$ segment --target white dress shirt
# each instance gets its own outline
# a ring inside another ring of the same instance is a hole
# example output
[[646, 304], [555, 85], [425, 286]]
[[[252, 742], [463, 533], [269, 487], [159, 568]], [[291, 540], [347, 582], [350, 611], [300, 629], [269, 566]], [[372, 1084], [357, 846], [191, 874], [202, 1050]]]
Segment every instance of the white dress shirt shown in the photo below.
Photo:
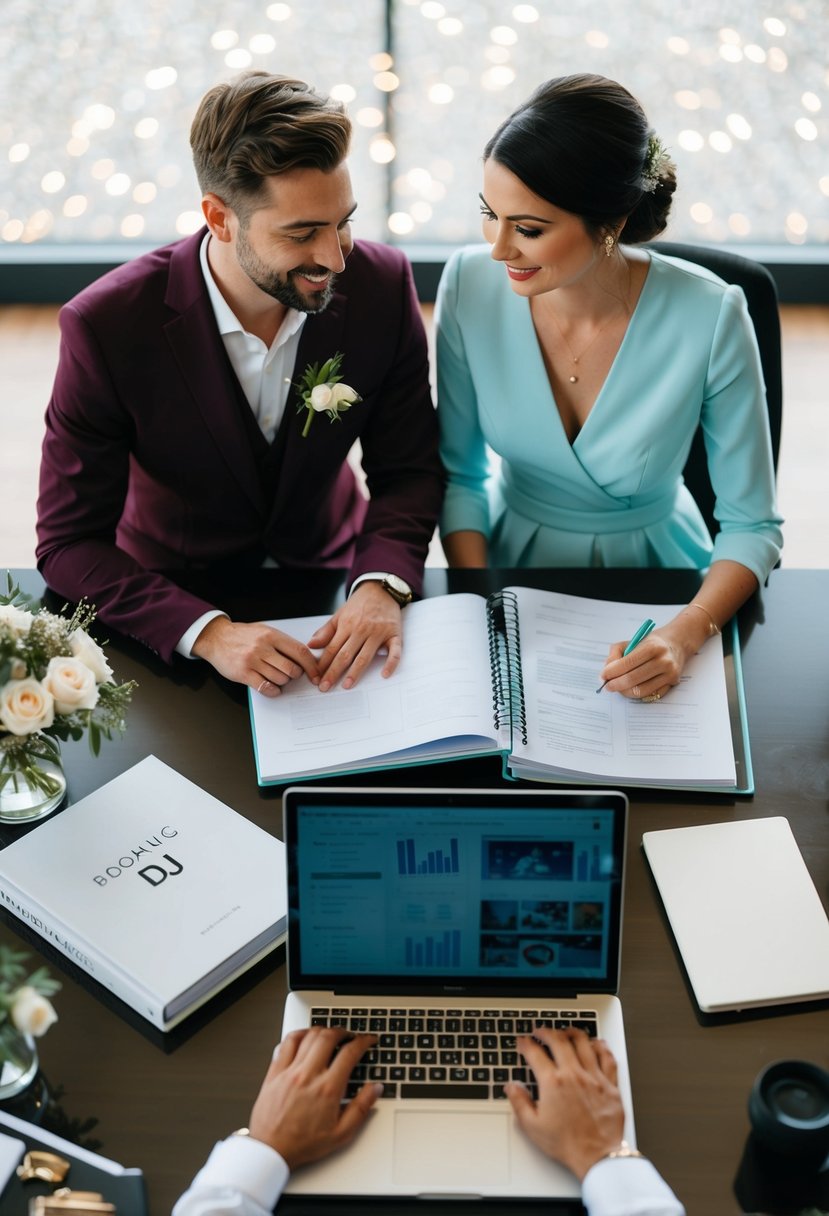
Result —
[[[234, 1136], [215, 1145], [206, 1164], [196, 1176], [187, 1192], [177, 1201], [171, 1216], [269, 1216], [289, 1177], [288, 1167], [280, 1155], [263, 1143], [244, 1136]], [[629, 1158], [599, 1161], [587, 1174], [583, 1182], [583, 1201], [590, 1216], [684, 1216], [685, 1209], [651, 1163], [647, 1159]]]

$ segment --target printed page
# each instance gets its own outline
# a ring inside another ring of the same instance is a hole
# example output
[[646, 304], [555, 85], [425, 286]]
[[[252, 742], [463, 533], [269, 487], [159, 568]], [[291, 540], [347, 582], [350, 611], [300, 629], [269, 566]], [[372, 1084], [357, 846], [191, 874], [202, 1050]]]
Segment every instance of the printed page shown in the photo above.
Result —
[[515, 736], [511, 769], [517, 775], [542, 777], [545, 766], [560, 775], [659, 785], [735, 785], [736, 780], [721, 636], [712, 637], [686, 666], [680, 683], [658, 702], [643, 704], [607, 691], [596, 693], [610, 644], [630, 638], [648, 616], [659, 626], [670, 620], [683, 605], [624, 604], [521, 588], [511, 588], [518, 598], [519, 622], [528, 743]]
[[[465, 755], [495, 750], [486, 609], [486, 601], [478, 595], [456, 594], [418, 601], [403, 609], [403, 656], [395, 673], [386, 680], [380, 675], [386, 658], [378, 656], [356, 687], [321, 693], [304, 676], [286, 686], [278, 698], [268, 698], [252, 692], [250, 698], [259, 781], [281, 781], [309, 775], [361, 770], [375, 763]], [[270, 622], [276, 627], [305, 641], [329, 618], [321, 616]]]

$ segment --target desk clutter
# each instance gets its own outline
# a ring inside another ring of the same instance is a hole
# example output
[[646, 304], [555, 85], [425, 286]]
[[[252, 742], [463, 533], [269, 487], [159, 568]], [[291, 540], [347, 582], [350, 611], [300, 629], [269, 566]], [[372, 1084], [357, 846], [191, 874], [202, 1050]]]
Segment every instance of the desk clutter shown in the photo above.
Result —
[[147, 1206], [143, 1174], [140, 1169], [127, 1167], [68, 1141], [36, 1125], [0, 1110], [0, 1215], [5, 1216], [100, 1216], [146, 1216]]

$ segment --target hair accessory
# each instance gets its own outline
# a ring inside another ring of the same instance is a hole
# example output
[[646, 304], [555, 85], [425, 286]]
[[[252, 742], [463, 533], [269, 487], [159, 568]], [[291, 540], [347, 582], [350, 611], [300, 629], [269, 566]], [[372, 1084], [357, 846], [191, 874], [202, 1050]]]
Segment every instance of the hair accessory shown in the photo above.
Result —
[[604, 239], [604, 243], [605, 253], [608, 258], [612, 256], [616, 244], [615, 237], [609, 232]]
[[671, 162], [667, 149], [655, 133], [650, 133], [647, 148], [640, 185], [643, 192], [653, 193], [664, 176], [667, 169]]

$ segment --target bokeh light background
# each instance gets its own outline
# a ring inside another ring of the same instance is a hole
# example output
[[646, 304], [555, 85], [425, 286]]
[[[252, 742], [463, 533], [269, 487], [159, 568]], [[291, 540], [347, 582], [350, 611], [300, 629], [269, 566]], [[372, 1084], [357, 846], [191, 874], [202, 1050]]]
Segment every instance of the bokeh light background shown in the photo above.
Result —
[[823, 0], [578, 0], [513, 4], [501, 0], [294, 0], [286, 4], [252, 0], [144, 0], [128, 6], [115, 0], [3, 0], [0, 20], [0, 244], [126, 242], [144, 247], [173, 239], [200, 226], [199, 195], [189, 155], [188, 130], [197, 102], [208, 86], [250, 67], [299, 76], [345, 102], [356, 127], [351, 163], [358, 208], [356, 235], [411, 244], [449, 245], [479, 239], [480, 150], [495, 127], [542, 79], [570, 72], [592, 71], [619, 79], [637, 95], [680, 168], [670, 237], [704, 243], [805, 246], [829, 241], [829, 158], [827, 154], [829, 7]]

